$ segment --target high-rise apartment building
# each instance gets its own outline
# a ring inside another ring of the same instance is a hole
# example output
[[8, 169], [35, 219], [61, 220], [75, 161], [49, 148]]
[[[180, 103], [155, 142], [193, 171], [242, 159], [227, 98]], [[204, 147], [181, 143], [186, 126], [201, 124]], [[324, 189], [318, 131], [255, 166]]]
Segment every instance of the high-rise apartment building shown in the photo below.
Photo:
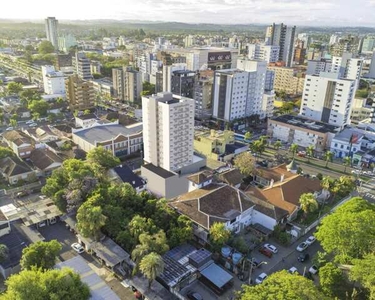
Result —
[[176, 71], [183, 71], [187, 70], [187, 66], [186, 63], [175, 63], [177, 64], [167, 65], [163, 65], [163, 91], [167, 92], [171, 92], [172, 90], [172, 85], [171, 87], [173, 73]]
[[320, 76], [312, 75], [307, 75], [306, 77], [301, 106], [300, 115], [311, 119], [338, 126], [342, 126], [350, 124], [350, 118], [351, 106], [355, 95], [356, 85], [356, 80], [344, 79], [339, 79], [338, 73], [321, 73]]
[[267, 68], [274, 72], [274, 90], [278, 92], [284, 92], [288, 94], [294, 95], [298, 95], [302, 94], [303, 89], [304, 85], [304, 73], [297, 69], [293, 68], [273, 66], [272, 65]]
[[116, 68], [112, 69], [113, 84], [113, 88], [115, 92], [115, 96], [119, 98], [122, 102], [123, 101], [134, 103], [139, 103], [141, 99], [141, 94], [143, 86], [141, 73], [139, 71], [135, 70], [131, 67], [125, 67], [121, 68]]
[[86, 55], [82, 52], [76, 52], [75, 57], [73, 57], [72, 62], [75, 75], [76, 73], [81, 79], [88, 80], [89, 80], [93, 78], [91, 72], [91, 64], [90, 59], [86, 57]]
[[194, 100], [172, 94], [167, 92], [159, 93], [158, 94], [142, 98], [143, 129], [144, 151], [144, 160], [149, 163], [169, 171], [177, 171], [193, 163], [194, 157], [194, 149], [193, 145], [194, 137]]
[[214, 71], [210, 70], [201, 71], [196, 73], [195, 77], [194, 86], [194, 96], [193, 98], [195, 102], [195, 118], [200, 119], [206, 119], [212, 117], [212, 93], [214, 77]]
[[65, 94], [65, 82], [63, 73], [55, 71], [55, 70], [54, 66], [50, 66], [46, 65], [48, 66], [42, 66], [42, 75], [44, 87], [44, 91], [46, 94], [53, 95], [61, 94], [61, 95]]
[[323, 59], [323, 58], [319, 60], [308, 60], [306, 75], [320, 75], [321, 72], [330, 72], [332, 67], [332, 61], [328, 59]]
[[247, 56], [249, 59], [256, 60], [264, 60], [269, 63], [273, 63], [278, 61], [279, 60], [279, 56], [280, 46], [276, 45], [256, 44], [247, 44]]
[[367, 76], [365, 77], [374, 78], [375, 78], [375, 50], [372, 55], [372, 57], [369, 69], [369, 73], [365, 75]]
[[[267, 116], [268, 109], [264, 110], [265, 106], [263, 102], [266, 89], [271, 85], [266, 83], [267, 79], [272, 79], [267, 72], [267, 63], [264, 61], [259, 61], [243, 59], [239, 59], [237, 63], [239, 69], [233, 69], [216, 71], [215, 75], [213, 91], [213, 117], [228, 122], [253, 115], [259, 115], [261, 119]], [[269, 98], [266, 99], [269, 103]]]
[[372, 53], [375, 48], [375, 37], [373, 36], [368, 36], [370, 37], [365, 37], [362, 42], [361, 53], [368, 53], [366, 54]]
[[47, 40], [51, 42], [55, 49], [58, 49], [58, 33], [57, 35], [58, 20], [54, 17], [47, 17], [49, 18], [45, 19], [45, 25]]
[[179, 70], [172, 72], [171, 79], [171, 92], [176, 95], [179, 95], [184, 97], [193, 98], [194, 94], [194, 90], [195, 72], [187, 70]]
[[69, 34], [62, 36], [58, 37], [58, 49], [61, 51], [66, 53], [69, 52], [70, 48], [76, 46], [77, 44], [76, 40], [74, 36], [70, 34]]
[[65, 82], [66, 97], [71, 111], [80, 110], [85, 110], [94, 107], [95, 103], [95, 97], [96, 97], [92, 81], [86, 81], [82, 79], [77, 75], [73, 75], [68, 77]]
[[274, 24], [268, 27], [266, 33], [266, 44], [271, 45], [277, 45], [280, 47], [279, 56], [279, 61], [284, 61], [287, 66], [292, 66], [294, 54], [294, 45], [296, 26], [289, 27], [282, 23], [280, 24]]
[[331, 72], [337, 73], [339, 74], [339, 78], [351, 79], [352, 80], [357, 80], [357, 84], [358, 86], [359, 82], [361, 76], [363, 61], [363, 59], [359, 58], [353, 58], [353, 53], [349, 53], [345, 52], [342, 56], [333, 56], [332, 59]]
[[294, 57], [294, 63], [298, 65], [300, 65], [304, 64], [305, 59], [306, 55], [306, 48], [300, 47], [300, 46], [295, 48]]

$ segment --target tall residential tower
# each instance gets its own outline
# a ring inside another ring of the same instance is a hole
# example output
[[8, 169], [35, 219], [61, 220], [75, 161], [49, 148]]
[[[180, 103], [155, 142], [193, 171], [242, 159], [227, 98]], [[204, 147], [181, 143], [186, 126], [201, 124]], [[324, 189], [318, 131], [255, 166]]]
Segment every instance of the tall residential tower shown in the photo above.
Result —
[[49, 18], [45, 19], [45, 24], [47, 40], [51, 42], [55, 49], [58, 49], [58, 37], [57, 33], [58, 21], [55, 17], [47, 17]]

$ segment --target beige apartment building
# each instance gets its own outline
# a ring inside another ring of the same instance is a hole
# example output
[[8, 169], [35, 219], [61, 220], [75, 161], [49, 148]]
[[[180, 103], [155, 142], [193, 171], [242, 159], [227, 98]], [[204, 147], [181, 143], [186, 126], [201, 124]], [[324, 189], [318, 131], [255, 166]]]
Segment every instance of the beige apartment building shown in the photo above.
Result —
[[268, 69], [274, 71], [275, 75], [274, 76], [274, 90], [278, 92], [284, 91], [288, 94], [294, 95], [298, 94], [302, 94], [304, 86], [304, 74], [293, 68], [273, 66], [269, 66]]
[[96, 98], [95, 92], [92, 81], [86, 81], [78, 77], [78, 75], [73, 75], [68, 77], [68, 78], [65, 82], [66, 97], [71, 111], [88, 109], [94, 107], [95, 103], [95, 96]]

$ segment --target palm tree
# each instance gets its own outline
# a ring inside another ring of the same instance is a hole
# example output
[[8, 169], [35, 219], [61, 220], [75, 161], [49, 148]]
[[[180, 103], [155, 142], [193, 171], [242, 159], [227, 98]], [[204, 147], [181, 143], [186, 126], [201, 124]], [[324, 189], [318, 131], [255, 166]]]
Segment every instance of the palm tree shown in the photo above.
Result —
[[346, 173], [346, 168], [351, 165], [351, 159], [348, 155], [347, 157], [344, 157], [342, 161], [343, 161], [343, 164], [345, 168], [344, 169], [344, 173]]
[[158, 254], [154, 252], [151, 252], [151, 253], [147, 255], [141, 260], [140, 265], [140, 270], [143, 274], [144, 276], [148, 278], [149, 282], [149, 287], [150, 289], [152, 283], [156, 278], [158, 276], [163, 273], [164, 269], [164, 263], [162, 257]]
[[280, 142], [279, 140], [275, 142], [274, 145], [275, 150], [279, 150], [280, 149], [282, 145], [281, 140]]
[[301, 195], [299, 200], [300, 206], [303, 211], [305, 214], [306, 215], [310, 212], [312, 212], [318, 209], [318, 203], [312, 193], [306, 193]]
[[244, 140], [249, 141], [251, 139], [252, 135], [252, 133], [250, 132], [246, 132], [246, 134], [244, 136]]
[[306, 148], [306, 153], [308, 157], [308, 162], [310, 162], [310, 158], [313, 157], [315, 149], [314, 145], [311, 145]]
[[328, 176], [324, 176], [322, 180], [321, 181], [321, 187], [326, 190], [331, 192], [334, 185], [334, 180], [330, 177]]
[[298, 150], [298, 145], [296, 144], [292, 144], [289, 149], [290, 153], [291, 151], [293, 155], [293, 159], [295, 155]]
[[324, 155], [324, 160], [325, 158], [326, 163], [325, 167], [327, 168], [329, 162], [332, 162], [333, 158], [333, 154], [334, 156], [333, 152], [329, 151], [326, 151]]

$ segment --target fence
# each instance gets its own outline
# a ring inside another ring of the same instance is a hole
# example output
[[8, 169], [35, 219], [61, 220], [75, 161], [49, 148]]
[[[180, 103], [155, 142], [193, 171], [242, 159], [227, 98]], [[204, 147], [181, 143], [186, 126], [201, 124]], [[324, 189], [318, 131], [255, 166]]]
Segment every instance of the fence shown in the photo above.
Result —
[[20, 187], [15, 188], [6, 190], [6, 195], [11, 195], [11, 196], [19, 192], [31, 189], [36, 188], [41, 186], [41, 183], [39, 181], [28, 184], [24, 185], [23, 185]]

